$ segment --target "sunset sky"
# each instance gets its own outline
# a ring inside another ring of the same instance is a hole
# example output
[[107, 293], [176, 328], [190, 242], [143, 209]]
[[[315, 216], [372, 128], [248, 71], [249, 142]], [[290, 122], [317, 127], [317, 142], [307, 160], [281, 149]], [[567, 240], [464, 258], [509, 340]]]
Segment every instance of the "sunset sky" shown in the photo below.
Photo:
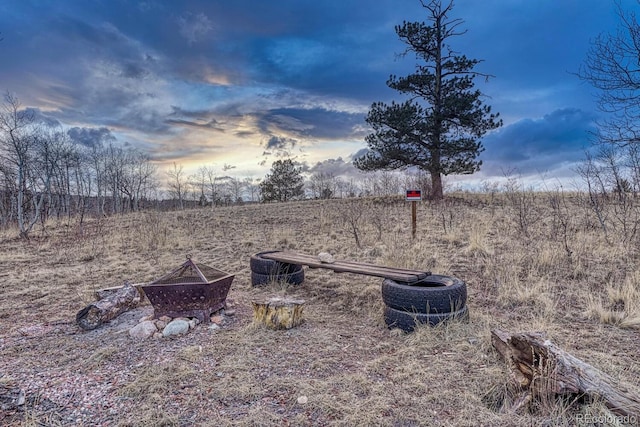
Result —
[[[372, 102], [404, 99], [384, 85], [390, 74], [404, 75], [414, 70], [415, 59], [397, 57], [403, 48], [393, 29], [404, 20], [423, 21], [428, 17], [418, 0], [211, 0], [167, 1], [83, 0], [2, 0], [0, 8], [0, 89], [14, 93], [25, 106], [37, 108], [42, 116], [60, 122], [83, 145], [112, 140], [131, 144], [148, 152], [161, 166], [177, 162], [192, 170], [201, 165], [236, 166], [227, 172], [242, 177], [263, 177], [274, 160], [291, 156], [308, 170], [352, 175], [351, 158], [365, 147], [367, 128], [364, 119]], [[506, 126], [485, 138], [484, 167], [472, 180], [492, 179], [513, 168], [524, 176], [555, 178], [568, 177], [588, 146], [588, 131], [597, 117], [592, 88], [575, 77], [591, 41], [602, 32], [614, 32], [618, 23], [613, 0], [457, 0], [450, 17], [463, 19], [467, 34], [452, 40], [452, 47], [470, 57], [484, 60], [477, 70], [495, 76], [487, 83], [478, 79], [479, 88], [487, 95], [486, 102], [503, 117]], [[640, 9], [636, 0], [621, 0], [624, 9]]]

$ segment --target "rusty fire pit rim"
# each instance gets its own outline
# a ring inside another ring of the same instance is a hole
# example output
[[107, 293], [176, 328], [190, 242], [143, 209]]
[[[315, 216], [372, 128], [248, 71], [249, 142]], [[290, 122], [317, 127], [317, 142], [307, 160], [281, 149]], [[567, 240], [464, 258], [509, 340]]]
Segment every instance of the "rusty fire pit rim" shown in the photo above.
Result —
[[209, 285], [214, 284], [214, 282], [220, 281], [227, 278], [231, 277], [235, 277], [235, 274], [221, 271], [226, 274], [224, 276], [216, 277], [213, 281], [191, 282], [185, 282], [166, 284], [168, 283], [157, 283], [171, 274], [166, 275], [161, 278], [154, 281], [146, 284], [142, 284], [141, 287], [164, 286], [171, 285], [171, 286], [194, 285]]
[[144, 285], [145, 286], [157, 286], [168, 285], [165, 283], [159, 283], [162, 281], [173, 276], [177, 273], [185, 270], [190, 267], [194, 268], [196, 272], [202, 281], [200, 282], [187, 282], [175, 283], [172, 285], [184, 285], [205, 284], [209, 284], [213, 282], [233, 276], [235, 277], [235, 273], [230, 273], [221, 269], [201, 263], [200, 264], [208, 269], [214, 270], [222, 274], [220, 277], [210, 278], [205, 277], [198, 264], [193, 261], [191, 255], [186, 255], [187, 260], [177, 268], [155, 280]]

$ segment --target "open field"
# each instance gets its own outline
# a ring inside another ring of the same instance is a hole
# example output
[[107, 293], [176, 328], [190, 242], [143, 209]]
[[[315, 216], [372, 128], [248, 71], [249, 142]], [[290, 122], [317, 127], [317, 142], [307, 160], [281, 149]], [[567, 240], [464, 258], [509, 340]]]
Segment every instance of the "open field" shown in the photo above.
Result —
[[[0, 401], [21, 388], [26, 393], [23, 409], [0, 412], [0, 425], [102, 425], [141, 426], [238, 425], [539, 426], [622, 426], [600, 402], [542, 402], [524, 415], [509, 412], [509, 377], [490, 341], [490, 330], [497, 327], [511, 332], [545, 331], [557, 345], [614, 377], [640, 388], [640, 238], [612, 220], [606, 234], [591, 211], [572, 196], [549, 193], [510, 198], [504, 195], [459, 195], [438, 204], [419, 204], [417, 238], [411, 241], [409, 204], [399, 200], [356, 199], [241, 206], [164, 213], [148, 212], [89, 221], [82, 229], [64, 222], [49, 223], [45, 233], [35, 232], [29, 242], [17, 239], [15, 230], [0, 231]], [[229, 295], [237, 312], [217, 331], [202, 325], [175, 339], [132, 340], [118, 322], [87, 333], [75, 326], [75, 313], [92, 300], [95, 289], [131, 282], [150, 281], [180, 265], [188, 253], [197, 261], [237, 274]], [[250, 287], [249, 256], [269, 249], [286, 249], [312, 254], [329, 251], [335, 258], [426, 270], [459, 277], [468, 283], [470, 322], [420, 328], [412, 335], [385, 328], [379, 278], [308, 269], [305, 282], [296, 287], [273, 284], [260, 289]], [[273, 331], [251, 325], [251, 300], [285, 294], [306, 300], [304, 325], [288, 331]], [[356, 244], [354, 225], [361, 245]]]

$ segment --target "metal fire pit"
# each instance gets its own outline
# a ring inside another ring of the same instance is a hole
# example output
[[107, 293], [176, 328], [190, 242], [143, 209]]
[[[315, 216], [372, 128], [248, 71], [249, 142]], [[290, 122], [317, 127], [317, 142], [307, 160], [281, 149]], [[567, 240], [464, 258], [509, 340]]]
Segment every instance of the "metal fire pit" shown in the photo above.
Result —
[[204, 323], [209, 322], [211, 314], [225, 307], [227, 295], [235, 275], [230, 274], [218, 269], [201, 264], [196, 264], [187, 256], [187, 261], [174, 271], [146, 285], [141, 286], [147, 297], [154, 308], [154, 314], [156, 318], [163, 316], [176, 317], [195, 317]]

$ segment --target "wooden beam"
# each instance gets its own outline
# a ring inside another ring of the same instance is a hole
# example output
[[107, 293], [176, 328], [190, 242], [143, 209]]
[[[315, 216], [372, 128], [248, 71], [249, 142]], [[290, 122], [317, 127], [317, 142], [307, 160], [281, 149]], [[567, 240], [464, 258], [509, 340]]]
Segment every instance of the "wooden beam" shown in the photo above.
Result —
[[382, 266], [371, 264], [347, 261], [336, 261], [333, 263], [323, 263], [316, 257], [309, 255], [290, 252], [273, 252], [260, 255], [263, 258], [280, 262], [301, 265], [305, 265], [311, 268], [320, 268], [329, 269], [339, 273], [344, 272], [387, 278], [402, 282], [414, 282], [425, 278], [432, 274], [429, 272], [399, 268]]

